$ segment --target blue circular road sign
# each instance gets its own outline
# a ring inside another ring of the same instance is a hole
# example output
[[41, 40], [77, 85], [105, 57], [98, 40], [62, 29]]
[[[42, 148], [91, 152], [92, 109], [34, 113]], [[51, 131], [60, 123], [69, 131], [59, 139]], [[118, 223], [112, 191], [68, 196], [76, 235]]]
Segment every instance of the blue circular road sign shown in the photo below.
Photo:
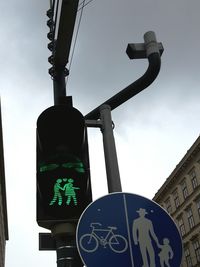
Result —
[[101, 198], [93, 202], [83, 213], [79, 221], [77, 229], [77, 244], [80, 256], [87, 267], [108, 267], [112, 266], [119, 267], [123, 266], [130, 267], [180, 267], [182, 255], [182, 241], [178, 230], [173, 220], [164, 209], [154, 202], [144, 197], [138, 195], [127, 193], [112, 193]]

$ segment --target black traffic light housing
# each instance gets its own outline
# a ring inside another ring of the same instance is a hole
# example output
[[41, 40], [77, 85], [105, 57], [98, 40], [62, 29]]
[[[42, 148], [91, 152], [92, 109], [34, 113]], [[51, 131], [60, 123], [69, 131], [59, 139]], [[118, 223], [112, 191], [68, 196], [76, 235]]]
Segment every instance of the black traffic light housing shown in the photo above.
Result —
[[55, 224], [65, 222], [77, 222], [82, 212], [92, 200], [90, 176], [88, 151], [87, 132], [83, 115], [76, 109], [71, 106], [66, 105], [56, 105], [49, 108], [42, 112], [38, 118], [37, 123], [37, 221], [40, 226], [49, 229]]

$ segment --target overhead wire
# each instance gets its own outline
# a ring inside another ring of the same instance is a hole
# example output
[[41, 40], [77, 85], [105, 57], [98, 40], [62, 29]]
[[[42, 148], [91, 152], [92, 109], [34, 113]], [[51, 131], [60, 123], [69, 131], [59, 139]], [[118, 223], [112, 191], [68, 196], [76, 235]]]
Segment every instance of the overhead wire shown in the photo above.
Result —
[[[77, 12], [80, 10], [81, 10], [81, 12], [79, 18], [78, 24], [75, 37], [73, 46], [72, 51], [71, 58], [69, 64], [68, 70], [70, 71], [71, 67], [74, 54], [75, 50], [76, 42], [77, 42], [78, 34], [80, 27], [80, 25], [83, 13], [83, 8], [84, 10], [86, 0], [83, 0], [79, 5], [79, 6], [82, 5], [80, 9]], [[68, 82], [69, 76], [67, 76], [66, 83]]]
[[[55, 30], [57, 21], [58, 11], [59, 4], [59, 0], [57, 0], [56, 9], [55, 17], [54, 22], [55, 20], [54, 33], [54, 37], [55, 35]], [[55, 2], [54, 0], [54, 4], [55, 6]]]
[[[68, 67], [69, 71], [70, 71], [72, 63], [75, 50], [76, 42], [77, 42], [78, 34], [80, 28], [81, 18], [82, 20], [83, 10], [85, 6], [86, 6], [93, 1], [95, 0], [89, 0], [87, 3], [86, 0], [84, 0], [80, 3], [79, 3], [77, 12], [79, 12], [81, 9], [81, 13], [79, 19], [76, 33], [74, 42], [72, 50], [71, 59], [70, 58], [69, 69]], [[68, 82], [69, 76], [67, 76], [66, 80], [66, 84]]]
[[[82, 10], [80, 9], [86, 6], [93, 1], [95, 0], [89, 0], [89, 1], [82, 6], [83, 7], [78, 8], [77, 12], [80, 10]], [[86, 1], [84, 0], [78, 5], [81, 6], [81, 4], [82, 4]]]
[[[75, 48], [77, 40], [80, 27], [81, 19], [82, 21], [83, 10], [85, 6], [86, 6], [94, 0], [89, 0], [87, 3], [86, 0], [83, 0], [82, 2], [78, 4], [78, 7], [77, 12], [81, 11], [79, 18], [78, 24], [76, 32], [73, 46], [70, 60], [68, 70], [70, 71], [72, 63], [75, 50]], [[54, 37], [52, 43], [53, 41], [53, 50], [52, 54], [56, 53], [55, 52], [55, 41], [56, 43], [55, 36], [55, 32], [57, 20], [58, 12], [59, 0], [49, 0], [50, 4], [50, 8], [52, 8], [54, 10], [55, 7], [55, 12], [52, 17], [53, 21], [54, 20], [55, 24], [52, 25], [52, 29], [53, 35]], [[66, 83], [68, 82], [68, 77], [70, 76], [67, 76]], [[56, 8], [55, 6], [56, 4]], [[53, 17], [54, 15], [54, 18]]]

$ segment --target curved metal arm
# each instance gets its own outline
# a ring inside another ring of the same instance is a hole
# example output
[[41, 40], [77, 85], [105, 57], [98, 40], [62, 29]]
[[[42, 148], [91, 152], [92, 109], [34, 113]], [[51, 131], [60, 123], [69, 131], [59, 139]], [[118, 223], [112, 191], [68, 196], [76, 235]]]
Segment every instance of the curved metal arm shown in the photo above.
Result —
[[148, 56], [149, 65], [147, 70], [142, 77], [137, 80], [106, 101], [86, 115], [84, 119], [91, 119], [96, 120], [94, 119], [99, 119], [100, 115], [100, 113], [99, 109], [102, 105], [106, 104], [110, 106], [112, 110], [119, 106], [132, 97], [139, 93], [150, 85], [156, 78], [160, 70], [161, 62], [160, 57], [160, 53], [158, 47], [158, 43], [156, 42], [155, 35], [153, 32], [149, 32], [144, 35], [146, 50], [147, 58]]

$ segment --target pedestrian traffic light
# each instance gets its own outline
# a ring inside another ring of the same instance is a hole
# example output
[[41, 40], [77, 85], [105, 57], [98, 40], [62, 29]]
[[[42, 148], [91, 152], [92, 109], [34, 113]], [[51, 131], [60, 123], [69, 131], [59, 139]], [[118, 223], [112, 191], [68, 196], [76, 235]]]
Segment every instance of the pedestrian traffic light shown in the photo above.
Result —
[[37, 123], [37, 221], [40, 226], [50, 229], [55, 224], [63, 222], [77, 222], [83, 211], [92, 200], [90, 179], [87, 134], [84, 117], [76, 108], [62, 104], [64, 105], [56, 105], [49, 108], [42, 112], [38, 118]]

